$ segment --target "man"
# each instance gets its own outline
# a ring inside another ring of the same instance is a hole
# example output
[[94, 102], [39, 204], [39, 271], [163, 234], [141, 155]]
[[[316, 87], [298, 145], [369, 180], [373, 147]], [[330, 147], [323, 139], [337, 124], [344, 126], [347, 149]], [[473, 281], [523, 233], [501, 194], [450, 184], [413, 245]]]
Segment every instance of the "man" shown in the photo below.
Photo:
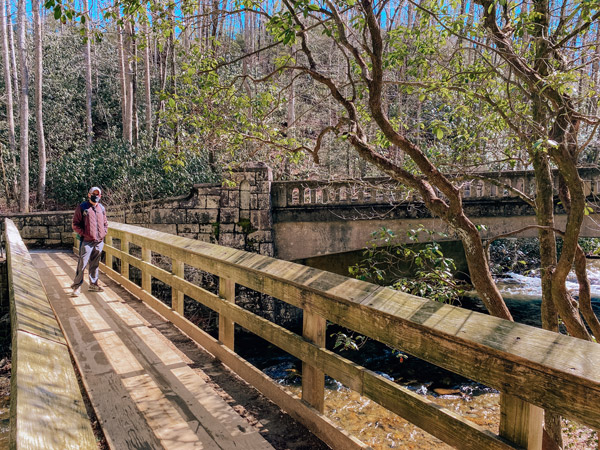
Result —
[[84, 277], [84, 271], [89, 262], [89, 291], [96, 292], [101, 292], [104, 290], [98, 285], [99, 271], [99, 265], [101, 254], [104, 244], [103, 240], [107, 233], [108, 229], [108, 223], [105, 208], [100, 204], [101, 190], [99, 187], [92, 187], [88, 193], [88, 200], [80, 204], [75, 211], [72, 222], [72, 228], [79, 236], [80, 242], [78, 263], [75, 278], [71, 288], [73, 289], [72, 296], [74, 297], [79, 296]]

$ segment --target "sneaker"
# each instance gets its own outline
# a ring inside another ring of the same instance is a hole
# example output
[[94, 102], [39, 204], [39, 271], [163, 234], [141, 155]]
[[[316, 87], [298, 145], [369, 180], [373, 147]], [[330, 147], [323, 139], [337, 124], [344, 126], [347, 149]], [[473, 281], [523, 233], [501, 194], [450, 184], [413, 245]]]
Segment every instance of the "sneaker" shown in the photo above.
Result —
[[102, 292], [105, 290], [97, 284], [90, 284], [89, 288], [88, 290], [92, 292]]
[[78, 286], [74, 288], [72, 293], [71, 296], [74, 297], [78, 297], [80, 294], [81, 290], [81, 286]]

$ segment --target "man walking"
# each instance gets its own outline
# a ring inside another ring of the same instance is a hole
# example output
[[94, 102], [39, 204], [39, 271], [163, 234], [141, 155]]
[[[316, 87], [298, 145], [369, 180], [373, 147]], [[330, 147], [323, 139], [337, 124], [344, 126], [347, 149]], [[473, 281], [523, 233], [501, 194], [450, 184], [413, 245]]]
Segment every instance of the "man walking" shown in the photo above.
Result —
[[108, 229], [108, 223], [106, 213], [104, 206], [100, 204], [101, 190], [99, 187], [92, 187], [88, 193], [88, 200], [80, 204], [75, 211], [72, 222], [72, 228], [79, 236], [80, 242], [78, 263], [75, 278], [71, 288], [73, 289], [72, 296], [74, 297], [79, 296], [84, 277], [84, 271], [89, 262], [89, 291], [96, 292], [101, 292], [104, 290], [98, 285], [99, 271], [99, 265], [101, 254], [104, 244], [103, 240], [107, 233]]

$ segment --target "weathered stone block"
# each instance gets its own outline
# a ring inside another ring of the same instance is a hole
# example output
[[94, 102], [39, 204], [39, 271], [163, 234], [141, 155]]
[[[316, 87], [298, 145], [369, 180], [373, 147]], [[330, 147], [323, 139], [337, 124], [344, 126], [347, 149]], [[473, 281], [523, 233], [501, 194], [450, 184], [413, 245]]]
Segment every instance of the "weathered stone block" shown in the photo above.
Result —
[[44, 226], [24, 226], [20, 231], [21, 235], [23, 239], [43, 239], [48, 238], [48, 227]]
[[185, 223], [186, 215], [186, 209], [177, 209], [173, 210], [169, 209], [157, 209], [151, 211], [150, 218], [150, 222], [155, 223], [170, 224]]
[[200, 195], [196, 197], [196, 201], [194, 206], [191, 208], [198, 209], [205, 209], [206, 207], [206, 200], [207, 196], [205, 195]]
[[235, 232], [236, 225], [234, 224], [223, 224], [221, 223], [219, 227], [219, 232], [220, 234], [233, 233]]
[[237, 223], [239, 220], [239, 209], [235, 208], [222, 208], [220, 212], [220, 221], [222, 224], [227, 223]]
[[221, 233], [219, 239], [219, 245], [235, 248], [243, 248], [245, 243], [244, 236], [236, 233]]
[[266, 193], [270, 194], [271, 182], [269, 181], [259, 181], [261, 182], [257, 182], [254, 192], [259, 193]]
[[136, 212], [132, 213], [127, 213], [125, 217], [125, 223], [131, 224], [135, 224], [146, 223], [150, 222], [150, 214], [147, 212]]
[[271, 206], [270, 194], [258, 194], [257, 201], [258, 199], [258, 209], [263, 210], [270, 210]]
[[55, 215], [48, 215], [44, 223], [45, 225], [54, 226], [61, 226], [65, 223], [65, 219], [69, 221], [70, 224], [72, 220], [72, 214], [57, 214]]
[[48, 228], [48, 232], [51, 233], [60, 233], [64, 231], [65, 231], [64, 226], [60, 225], [62, 226], [49, 226]]
[[248, 238], [251, 239], [256, 242], [261, 243], [272, 243], [273, 241], [273, 236], [272, 231], [257, 231], [248, 235]]
[[256, 180], [259, 181], [272, 181], [273, 177], [271, 168], [267, 167], [263, 167], [265, 168], [258, 168], [256, 171]]
[[198, 195], [220, 196], [221, 191], [221, 187], [220, 185], [210, 184], [197, 184], [199, 185], [194, 185], [197, 191]]
[[195, 195], [183, 200], [179, 201], [178, 204], [173, 208], [202, 208], [204, 207], [204, 203], [202, 201], [202, 197], [199, 197]]
[[28, 239], [22, 238], [24, 244], [28, 247], [43, 247], [44, 245], [44, 239]]
[[38, 226], [45, 224], [45, 217], [39, 216], [28, 216], [24, 218], [24, 222], [27, 226], [31, 227]]
[[172, 234], [176, 234], [177, 232], [177, 225], [175, 224], [162, 224], [152, 223], [147, 225], [147, 227], [155, 230], [163, 232]]
[[62, 244], [62, 243], [61, 239], [45, 239], [42, 245], [45, 246], [57, 246]]
[[214, 243], [214, 241], [215, 239], [213, 235], [209, 234], [200, 233], [199, 235], [198, 233], [197, 240], [200, 241], [210, 243]]
[[196, 235], [199, 231], [200, 225], [196, 224], [177, 224], [177, 234], [180, 235], [192, 233], [196, 233]]
[[214, 228], [212, 224], [208, 225], [200, 224], [199, 227], [199, 233], [207, 234], [211, 234], [214, 233]]
[[229, 190], [228, 194], [229, 198], [229, 204], [230, 206], [234, 206], [239, 208], [240, 202], [240, 193], [239, 189], [234, 189], [236, 190]]
[[259, 247], [259, 252], [261, 255], [270, 256], [274, 256], [274, 245], [271, 243], [261, 243]]
[[266, 230], [271, 228], [271, 216], [269, 211], [258, 210], [256, 211], [251, 211], [250, 215], [250, 219], [252, 226], [258, 230]]
[[68, 233], [66, 232], [61, 234], [61, 242], [64, 244], [73, 244], [73, 237], [72, 233]]
[[226, 207], [224, 208], [231, 207], [238, 207], [238, 204], [234, 202], [232, 204], [230, 196], [230, 191], [234, 188], [227, 188], [222, 191], [220, 198], [220, 203], [219, 203], [221, 208]]
[[186, 223], [191, 223], [208, 224], [216, 222], [218, 220], [219, 210], [217, 209], [191, 209], [187, 211]]
[[219, 208], [221, 196], [213, 195], [207, 195], [206, 198], [206, 208], [209, 209], [215, 209]]
[[53, 240], [57, 240], [60, 241], [61, 239], [61, 233], [59, 232], [55, 232], [53, 233], [49, 233], [49, 239]]
[[254, 210], [258, 209], [258, 194], [254, 193], [250, 195], [250, 209], [254, 209]]
[[179, 233], [177, 234], [181, 237], [183, 237], [196, 240], [198, 236], [198, 234], [196, 233]]

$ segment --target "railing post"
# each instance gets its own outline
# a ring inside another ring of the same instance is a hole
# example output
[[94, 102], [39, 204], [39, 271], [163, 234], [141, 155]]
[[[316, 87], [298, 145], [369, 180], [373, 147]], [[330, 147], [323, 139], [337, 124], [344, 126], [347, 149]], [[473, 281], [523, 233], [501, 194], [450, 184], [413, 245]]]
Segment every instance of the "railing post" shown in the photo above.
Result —
[[541, 450], [542, 448], [544, 414], [543, 409], [522, 400], [514, 396], [503, 393], [500, 394], [500, 405], [501, 411], [499, 435], [517, 445], [529, 450]]
[[[323, 371], [304, 362], [302, 364], [302, 399], [323, 414], [324, 411], [324, 392], [325, 380]], [[321, 347], [325, 347], [326, 331], [326, 319], [305, 309], [303, 311], [303, 337], [307, 340]]]
[[[184, 296], [183, 292], [179, 291], [172, 287], [172, 308], [179, 314], [183, 316], [184, 314]], [[180, 261], [173, 259], [172, 262], [172, 273], [173, 275], [183, 279], [184, 277], [184, 263]]]
[[[106, 258], [106, 266], [110, 268], [112, 271], [113, 267], [113, 256], [107, 252], [105, 252]], [[105, 238], [105, 244], [112, 247], [113, 245], [113, 240], [112, 236], [107, 235]]]
[[[235, 323], [223, 314], [219, 312], [219, 340], [227, 347], [232, 350], [234, 349], [234, 335]], [[222, 300], [235, 303], [235, 282], [231, 279], [220, 277], [219, 282], [219, 296]]]
[[[129, 263], [123, 258], [121, 258], [121, 274], [125, 279], [129, 280]], [[123, 252], [127, 254], [129, 254], [129, 241], [128, 241], [125, 236], [121, 241], [121, 252]]]
[[[141, 272], [142, 280], [142, 289], [147, 292], [151, 294], [151, 276], [149, 272], [143, 268]], [[147, 263], [151, 263], [151, 250], [143, 245], [142, 247], [142, 260]]]

